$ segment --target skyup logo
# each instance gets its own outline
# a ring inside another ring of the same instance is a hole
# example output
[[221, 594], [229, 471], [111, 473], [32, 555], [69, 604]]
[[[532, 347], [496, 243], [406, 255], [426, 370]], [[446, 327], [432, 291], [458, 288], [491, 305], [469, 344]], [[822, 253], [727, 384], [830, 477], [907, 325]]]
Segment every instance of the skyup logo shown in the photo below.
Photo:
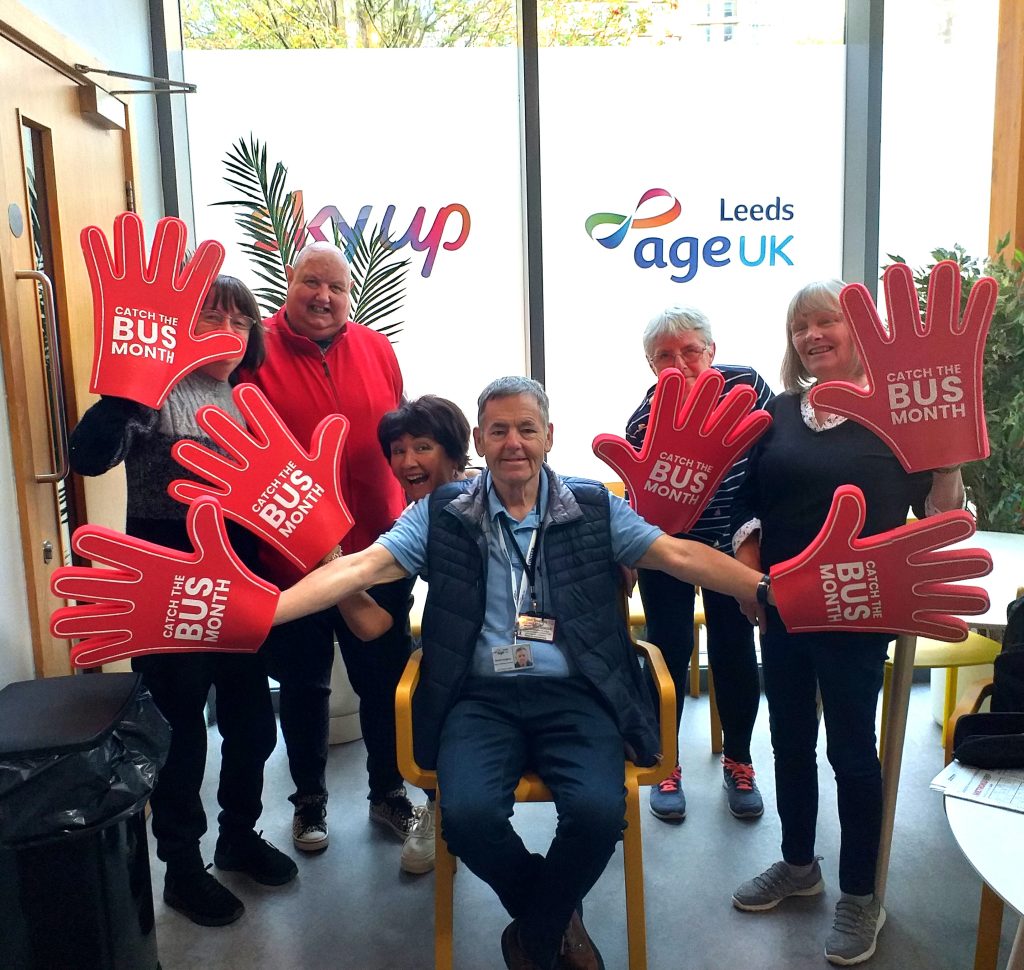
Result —
[[[786, 250], [794, 238], [792, 234], [744, 233], [737, 235], [714, 235], [702, 240], [694, 235], [681, 235], [671, 239], [672, 232], [645, 235], [633, 244], [633, 256], [636, 266], [642, 269], [675, 269], [670, 278], [676, 283], [686, 283], [695, 278], [701, 266], [720, 268], [737, 262], [744, 267], [795, 265]], [[669, 225], [679, 218], [682, 208], [679, 200], [664, 188], [651, 188], [643, 193], [632, 215], [598, 211], [586, 218], [585, 229], [591, 239], [608, 249], [618, 248], [633, 230], [650, 230]], [[774, 222], [786, 222], [794, 218], [794, 206], [777, 198], [766, 203], [735, 204], [719, 198], [718, 218], [722, 224]]]

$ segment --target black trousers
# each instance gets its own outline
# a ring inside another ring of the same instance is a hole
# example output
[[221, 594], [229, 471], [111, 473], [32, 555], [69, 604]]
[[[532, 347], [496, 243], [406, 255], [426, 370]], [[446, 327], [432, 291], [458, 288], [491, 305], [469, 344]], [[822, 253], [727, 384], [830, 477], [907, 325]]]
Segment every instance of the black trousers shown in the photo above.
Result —
[[280, 683], [279, 714], [295, 791], [290, 800], [296, 804], [311, 798], [327, 798], [325, 775], [328, 746], [330, 685], [335, 635], [352, 685], [360, 700], [360, 722], [367, 755], [370, 800], [377, 801], [403, 783], [397, 764], [395, 721], [395, 691], [411, 651], [408, 620], [412, 579], [375, 587], [370, 594], [396, 620], [390, 630], [377, 640], [363, 642], [352, 634], [335, 607], [274, 628], [264, 647], [269, 650], [269, 674]]
[[169, 754], [151, 797], [152, 827], [159, 857], [171, 872], [202, 868], [199, 840], [208, 828], [201, 798], [201, 786], [206, 766], [207, 730], [204, 712], [211, 685], [216, 688], [217, 723], [222, 737], [220, 778], [217, 796], [221, 810], [218, 817], [220, 833], [225, 839], [243, 837], [252, 832], [261, 813], [264, 765], [276, 745], [276, 727], [264, 657], [260, 654], [197, 652], [133, 658], [131, 667], [139, 673], [172, 730]]
[[[716, 699], [723, 730], [724, 756], [745, 764], [751, 761], [750, 742], [759, 706], [760, 688], [753, 630], [734, 598], [706, 589], [702, 591], [708, 635], [708, 662], [714, 676]], [[641, 569], [637, 575], [647, 623], [647, 639], [661, 649], [676, 690], [677, 706], [677, 734], [688, 684], [688, 667], [694, 644], [693, 627], [695, 588], [660, 571]]]

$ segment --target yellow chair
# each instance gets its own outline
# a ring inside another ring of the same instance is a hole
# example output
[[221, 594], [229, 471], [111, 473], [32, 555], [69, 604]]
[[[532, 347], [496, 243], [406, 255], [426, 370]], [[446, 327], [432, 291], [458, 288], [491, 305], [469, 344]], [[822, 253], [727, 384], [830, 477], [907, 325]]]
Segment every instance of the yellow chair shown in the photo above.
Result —
[[[946, 746], [948, 722], [956, 704], [958, 668], [992, 663], [1001, 646], [998, 642], [975, 632], [970, 632], [965, 641], [952, 643], [921, 637], [917, 638], [913, 665], [915, 669], [934, 668], [945, 668], [947, 673], [942, 725], [942, 745]], [[889, 708], [894, 646], [890, 648], [889, 655], [885, 664], [883, 680], [881, 727], [879, 745], [879, 758], [883, 755], [886, 720]]]
[[[625, 766], [626, 812], [627, 825], [623, 837], [627, 939], [630, 970], [646, 970], [646, 936], [639, 787], [656, 784], [669, 775], [676, 761], [675, 714], [675, 694], [673, 684], [660, 652], [655, 646], [641, 641], [635, 645], [652, 669], [658, 690], [661, 731], [662, 762], [651, 768], [640, 768], [627, 760]], [[453, 900], [456, 860], [448, 851], [441, 833], [443, 794], [439, 792], [435, 819], [435, 970], [451, 970], [453, 962]], [[412, 720], [412, 698], [420, 677], [421, 650], [416, 650], [410, 658], [396, 692], [397, 753], [400, 770], [407, 781], [421, 788], [437, 789], [436, 773], [422, 769], [416, 762], [413, 753]], [[522, 777], [515, 791], [515, 801], [551, 801], [551, 793], [535, 774], [529, 773]]]

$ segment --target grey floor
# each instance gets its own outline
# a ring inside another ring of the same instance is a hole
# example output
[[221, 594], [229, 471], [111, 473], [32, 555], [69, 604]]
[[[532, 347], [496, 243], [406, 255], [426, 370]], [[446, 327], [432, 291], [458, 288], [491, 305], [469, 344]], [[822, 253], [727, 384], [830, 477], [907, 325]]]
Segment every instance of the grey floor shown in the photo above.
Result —
[[[163, 970], [205, 967], [257, 970], [418, 970], [432, 967], [432, 875], [411, 877], [399, 872], [399, 843], [368, 822], [362, 742], [333, 747], [329, 763], [331, 846], [325, 853], [310, 857], [291, 849], [289, 783], [282, 741], [267, 766], [263, 835], [298, 859], [300, 877], [287, 887], [268, 890], [232, 872], [219, 876], [246, 902], [246, 914], [226, 928], [199, 928], [162, 904], [162, 871], [150, 839], [159, 952]], [[684, 781], [689, 815], [680, 827], [658, 822], [644, 810], [643, 833], [650, 970], [804, 970], [824, 970], [823, 945], [837, 895], [838, 832], [834, 786], [821, 743], [819, 844], [827, 890], [824, 896], [786, 901], [773, 911], [761, 914], [740, 913], [729, 904], [733, 888], [778, 858], [779, 826], [775, 811], [766, 707], [763, 701], [754, 741], [754, 759], [766, 804], [765, 816], [756, 822], [737, 822], [726, 811], [718, 760], [710, 753], [707, 698], [686, 699], [682, 728]], [[927, 787], [942, 765], [939, 728], [932, 719], [928, 684], [914, 684], [886, 902], [889, 917], [869, 966], [879, 970], [931, 970], [972, 967], [980, 883], [954, 843], [944, 818], [941, 797]], [[462, 867], [456, 880], [455, 963], [457, 970], [499, 970], [504, 966], [497, 941], [507, 918], [490, 890]], [[610, 970], [627, 968], [621, 849], [587, 900], [586, 922]], [[530, 847], [544, 851], [554, 823], [550, 805], [518, 807], [515, 820]], [[219, 738], [212, 730], [205, 803], [214, 807]], [[1008, 956], [1016, 921], [1004, 918], [1001, 965]], [[212, 860], [214, 835], [204, 839], [204, 855]]]

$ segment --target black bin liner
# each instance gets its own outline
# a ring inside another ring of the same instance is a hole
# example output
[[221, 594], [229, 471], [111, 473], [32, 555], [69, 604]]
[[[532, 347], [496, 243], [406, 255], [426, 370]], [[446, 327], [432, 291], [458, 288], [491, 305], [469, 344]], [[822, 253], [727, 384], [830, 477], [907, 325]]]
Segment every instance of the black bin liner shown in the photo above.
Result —
[[97, 969], [155, 970], [158, 966], [144, 809], [168, 750], [170, 730], [137, 674], [99, 674], [45, 679], [11, 684], [0, 691], [0, 900], [0, 967], [57, 970]]

